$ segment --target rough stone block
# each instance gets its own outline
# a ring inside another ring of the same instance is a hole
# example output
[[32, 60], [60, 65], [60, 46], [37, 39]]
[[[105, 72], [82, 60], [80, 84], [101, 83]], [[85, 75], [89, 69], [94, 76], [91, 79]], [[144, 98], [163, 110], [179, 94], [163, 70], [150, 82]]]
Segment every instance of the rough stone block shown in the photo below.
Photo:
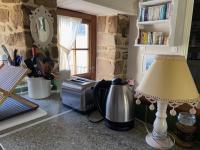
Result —
[[128, 16], [126, 15], [118, 15], [118, 21], [117, 32], [121, 34], [123, 38], [124, 37], [128, 37], [129, 31], [129, 25], [130, 21]]
[[117, 33], [117, 16], [112, 16], [108, 17], [108, 23], [107, 24], [108, 32], [113, 33]]
[[2, 0], [3, 3], [20, 3], [21, 0]]
[[122, 74], [123, 72], [124, 65], [124, 61], [120, 60], [121, 61], [116, 61], [115, 64], [114, 75]]
[[21, 5], [16, 5], [12, 7], [14, 8], [10, 10], [10, 20], [13, 25], [14, 28], [17, 29], [19, 25], [20, 26], [23, 26], [23, 12], [21, 8]]
[[34, 3], [39, 6], [41, 5], [52, 8], [56, 8], [57, 6], [57, 1], [55, 0], [34, 0]]
[[9, 21], [9, 10], [5, 9], [0, 9], [0, 22], [4, 23]]
[[6, 29], [5, 26], [1, 25], [0, 26], [0, 33], [5, 32]]
[[9, 36], [5, 36], [5, 43], [10, 46], [25, 47], [26, 47], [24, 33], [23, 32], [19, 32], [19, 33], [10, 34]]
[[57, 37], [55, 35], [52, 40], [53, 45], [54, 44], [57, 44]]
[[0, 43], [5, 43], [4, 36], [5, 35], [0, 34]]
[[111, 80], [114, 76], [114, 66], [111, 61], [103, 59], [97, 59], [97, 67], [96, 71], [97, 69], [96, 76], [97, 80], [105, 79], [106, 80]]
[[110, 47], [108, 46], [115, 47], [115, 39], [114, 35], [110, 34], [102, 33], [97, 33], [97, 46], [103, 46]]
[[36, 8], [35, 7], [24, 5], [21, 6], [21, 7], [23, 14], [23, 25], [25, 29], [30, 29], [30, 22], [29, 15], [33, 13], [30, 12], [32, 11]]
[[106, 16], [101, 16], [97, 17], [97, 32], [105, 32], [106, 24]]
[[49, 12], [52, 16], [54, 20], [53, 26], [54, 30], [54, 35], [57, 35], [57, 14], [55, 10], [50, 10]]
[[59, 57], [58, 48], [56, 47], [52, 47], [51, 50], [51, 56], [53, 59], [57, 59]]
[[6, 26], [6, 31], [10, 33], [14, 31], [13, 30], [11, 26], [9, 25]]
[[122, 57], [123, 60], [127, 60], [128, 58], [128, 52], [123, 52]]
[[32, 37], [31, 32], [27, 32], [29, 31], [25, 32], [24, 36], [26, 45], [27, 48], [31, 48], [34, 42]]
[[120, 35], [116, 35], [115, 38], [115, 42], [116, 46], [125, 47], [129, 48], [128, 47], [128, 38], [127, 37], [123, 37]]
[[115, 59], [120, 59], [121, 57], [121, 53], [118, 51], [116, 51]]
[[115, 51], [98, 51], [97, 53], [97, 57], [106, 59], [111, 60], [115, 60]]

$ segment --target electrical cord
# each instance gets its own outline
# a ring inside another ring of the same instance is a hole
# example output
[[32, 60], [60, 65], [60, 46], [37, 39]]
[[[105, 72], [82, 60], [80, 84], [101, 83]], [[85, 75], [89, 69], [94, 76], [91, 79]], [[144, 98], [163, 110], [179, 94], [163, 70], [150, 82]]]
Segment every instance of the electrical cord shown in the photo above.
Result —
[[[95, 103], [99, 113], [102, 117], [103, 118], [98, 119], [100, 120], [95, 121], [90, 118], [92, 116], [90, 115], [94, 113], [92, 111], [90, 114], [89, 113], [87, 117], [89, 121], [89, 122], [94, 123], [98, 123], [102, 122], [105, 118], [103, 111], [101, 108], [101, 107], [98, 100], [96, 100], [96, 103]], [[105, 90], [105, 93], [103, 99], [104, 100], [108, 97], [106, 95], [108, 94], [108, 90]]]
[[88, 116], [87, 114], [87, 119], [88, 117], [89, 122], [94, 123], [99, 123], [103, 121], [105, 119], [103, 117], [98, 120], [95, 121], [90, 118], [91, 112]]
[[[148, 108], [149, 107], [145, 106], [145, 116], [144, 121], [141, 120], [137, 118], [134, 119], [136, 120], [142, 124], [143, 124], [147, 133], [150, 134], [150, 132], [147, 126], [147, 116], [148, 112], [147, 114], [148, 110]], [[167, 133], [168, 136], [172, 139], [173, 143], [174, 144], [175, 144], [175, 140], [174, 136], [170, 133]], [[152, 138], [159, 146], [160, 144], [161, 149], [165, 149], [168, 147], [165, 147], [161, 146], [162, 145], [158, 142], [156, 142], [158, 141], [154, 139], [154, 138]]]

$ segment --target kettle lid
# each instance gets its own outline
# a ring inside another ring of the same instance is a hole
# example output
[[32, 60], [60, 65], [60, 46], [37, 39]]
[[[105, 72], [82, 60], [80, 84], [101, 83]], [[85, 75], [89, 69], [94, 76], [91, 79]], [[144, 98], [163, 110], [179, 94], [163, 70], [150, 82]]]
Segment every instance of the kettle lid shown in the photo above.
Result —
[[129, 83], [125, 81], [124, 81], [120, 78], [114, 78], [112, 81], [112, 85], [125, 85]]

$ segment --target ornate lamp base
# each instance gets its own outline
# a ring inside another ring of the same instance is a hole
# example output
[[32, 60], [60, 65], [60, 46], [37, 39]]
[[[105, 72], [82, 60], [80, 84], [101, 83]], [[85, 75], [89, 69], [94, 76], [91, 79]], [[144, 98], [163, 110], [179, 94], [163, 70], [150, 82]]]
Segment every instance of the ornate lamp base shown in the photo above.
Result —
[[148, 144], [149, 145], [154, 148], [157, 149], [163, 149], [168, 150], [166, 149], [171, 149], [174, 145], [173, 141], [169, 138], [171, 137], [167, 137], [166, 139], [158, 140], [160, 139], [155, 139], [153, 138], [151, 133], [149, 133], [146, 137], [146, 141]]

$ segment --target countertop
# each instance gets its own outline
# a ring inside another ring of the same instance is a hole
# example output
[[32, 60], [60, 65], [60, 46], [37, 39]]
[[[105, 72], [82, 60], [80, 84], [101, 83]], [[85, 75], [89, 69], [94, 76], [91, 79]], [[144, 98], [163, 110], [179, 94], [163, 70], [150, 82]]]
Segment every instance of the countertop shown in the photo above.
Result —
[[[136, 121], [133, 129], [129, 131], [123, 132], [114, 131], [106, 127], [103, 122], [96, 124], [89, 122], [87, 115], [83, 115], [64, 107], [61, 103], [59, 98], [51, 97], [47, 99], [39, 101], [32, 100], [37, 103], [41, 103], [41, 108], [46, 109], [46, 111], [50, 113], [49, 117], [53, 116], [55, 112], [60, 115], [57, 117], [48, 120], [14, 133], [3, 137], [0, 139], [0, 143], [4, 146], [6, 150], [151, 150], [152, 148], [147, 145], [145, 141], [146, 132], [144, 126], [140, 122]], [[173, 150], [183, 150], [179, 147], [174, 145]], [[195, 145], [194, 150], [198, 150], [200, 145]], [[51, 107], [53, 107], [52, 111], [55, 111], [50, 114]], [[25, 127], [28, 124], [24, 124]], [[59, 97], [59, 95], [56, 96]]]

